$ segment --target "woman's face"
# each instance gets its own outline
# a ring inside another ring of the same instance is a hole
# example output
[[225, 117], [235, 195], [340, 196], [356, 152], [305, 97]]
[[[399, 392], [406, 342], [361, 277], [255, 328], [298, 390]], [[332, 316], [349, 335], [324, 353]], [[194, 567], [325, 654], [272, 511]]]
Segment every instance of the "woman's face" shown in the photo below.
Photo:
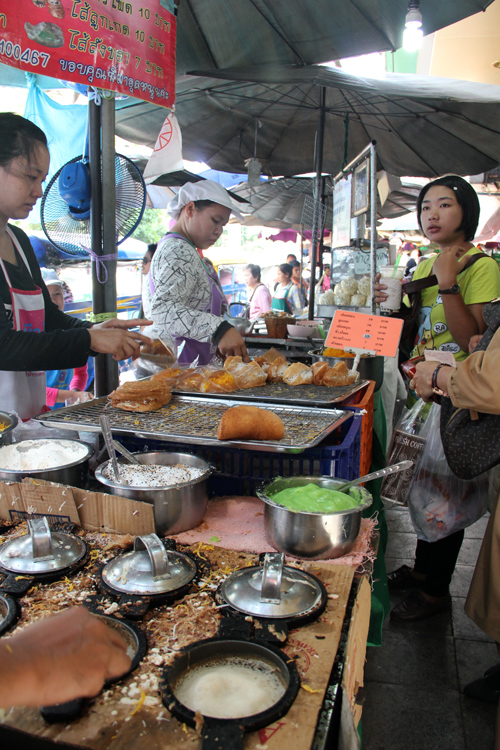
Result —
[[152, 257], [152, 256], [149, 251], [146, 251], [145, 255], [143, 256], [142, 267], [142, 274], [146, 275], [149, 273], [151, 265]]
[[302, 280], [301, 279], [301, 272], [300, 266], [294, 266], [292, 272], [292, 278], [293, 278], [298, 281]]
[[243, 275], [245, 282], [245, 283], [248, 287], [253, 288], [257, 283], [257, 278], [256, 280], [249, 269], [244, 269], [243, 271]]
[[436, 185], [428, 190], [422, 202], [420, 218], [424, 234], [432, 241], [443, 247], [465, 242], [465, 235], [463, 231], [458, 229], [462, 223], [463, 212], [461, 207], [458, 203], [454, 191], [446, 186]]
[[330, 277], [331, 273], [331, 271], [330, 267], [326, 266], [324, 268], [324, 274], [329, 277]]
[[278, 282], [284, 285], [288, 284], [290, 280], [290, 277], [281, 271], [281, 270], [278, 266], [277, 273], [277, 278]]
[[231, 213], [230, 209], [219, 204], [213, 204], [201, 210], [197, 210], [193, 202], [189, 202], [184, 208], [185, 216], [184, 220], [189, 237], [196, 247], [204, 250], [209, 248], [218, 240], [222, 233], [224, 226], [228, 223]]
[[50, 159], [48, 149], [41, 144], [37, 144], [30, 161], [23, 157], [17, 157], [0, 169], [0, 216], [6, 219], [23, 219], [27, 217], [38, 200], [44, 194], [42, 185], [48, 173]]

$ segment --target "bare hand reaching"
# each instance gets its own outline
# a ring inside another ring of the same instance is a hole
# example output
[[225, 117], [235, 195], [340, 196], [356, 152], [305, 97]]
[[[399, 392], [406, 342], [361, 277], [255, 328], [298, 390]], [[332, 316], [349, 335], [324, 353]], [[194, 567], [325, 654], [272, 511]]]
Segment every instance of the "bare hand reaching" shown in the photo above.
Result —
[[219, 352], [224, 356], [241, 356], [244, 362], [249, 362], [250, 358], [248, 354], [244, 340], [235, 328], [231, 327], [226, 332], [219, 341], [218, 348]]
[[131, 661], [126, 652], [126, 644], [117, 632], [92, 615], [83, 607], [74, 607], [54, 616], [46, 617], [11, 637], [0, 639], [0, 707], [7, 707], [19, 705], [28, 706], [52, 705], [81, 697], [89, 697], [97, 694], [102, 688], [106, 680], [118, 677], [130, 669]]
[[128, 329], [151, 325], [153, 322], [145, 319], [133, 319], [123, 320], [115, 318], [93, 326], [89, 330], [91, 338], [91, 347], [94, 352], [112, 354], [114, 359], [119, 361], [131, 357], [135, 359], [139, 356], [139, 352], [141, 344], [151, 344], [151, 339], [138, 332], [131, 331]]

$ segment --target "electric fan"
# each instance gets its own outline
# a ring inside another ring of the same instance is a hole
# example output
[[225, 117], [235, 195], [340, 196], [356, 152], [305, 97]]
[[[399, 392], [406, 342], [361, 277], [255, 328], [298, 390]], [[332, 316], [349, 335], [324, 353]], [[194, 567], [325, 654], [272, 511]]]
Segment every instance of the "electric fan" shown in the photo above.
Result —
[[[73, 159], [59, 169], [50, 181], [44, 193], [41, 204], [41, 225], [48, 239], [57, 247], [70, 255], [88, 257], [85, 247], [90, 247], [91, 242], [90, 231], [90, 177], [88, 161], [80, 156]], [[115, 161], [116, 205], [116, 241], [118, 245], [133, 233], [142, 219], [146, 202], [146, 187], [141, 173], [137, 166], [126, 156], [116, 154]]]

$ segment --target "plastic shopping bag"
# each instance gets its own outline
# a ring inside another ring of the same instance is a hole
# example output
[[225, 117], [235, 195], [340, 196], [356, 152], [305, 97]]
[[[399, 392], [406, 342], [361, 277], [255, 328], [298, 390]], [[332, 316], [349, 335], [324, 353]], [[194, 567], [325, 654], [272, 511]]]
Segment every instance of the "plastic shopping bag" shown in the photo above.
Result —
[[428, 428], [426, 441], [413, 474], [408, 494], [408, 505], [413, 525], [418, 538], [430, 542], [434, 542], [471, 525], [484, 515], [487, 509], [489, 484], [489, 474], [486, 472], [471, 480], [461, 480], [450, 470], [445, 457], [440, 434], [440, 405], [432, 403], [427, 419]]
[[388, 466], [404, 460], [414, 460], [413, 466], [405, 471], [389, 475], [384, 478], [381, 489], [382, 498], [398, 504], [406, 505], [409, 488], [419, 458], [424, 448], [429, 429], [428, 418], [431, 408], [431, 403], [426, 403], [419, 399], [410, 410], [405, 410], [394, 431], [386, 462]]

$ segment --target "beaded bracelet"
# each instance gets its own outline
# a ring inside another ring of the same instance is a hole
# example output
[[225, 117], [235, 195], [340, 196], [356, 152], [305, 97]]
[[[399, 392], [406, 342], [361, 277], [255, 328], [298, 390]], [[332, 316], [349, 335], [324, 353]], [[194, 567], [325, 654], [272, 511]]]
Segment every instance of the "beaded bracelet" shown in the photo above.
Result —
[[443, 363], [439, 363], [433, 372], [431, 382], [431, 387], [434, 393], [441, 396], [447, 396], [448, 394], [438, 387], [437, 382], [437, 377], [439, 372], [442, 367], [447, 367], [451, 366]]

